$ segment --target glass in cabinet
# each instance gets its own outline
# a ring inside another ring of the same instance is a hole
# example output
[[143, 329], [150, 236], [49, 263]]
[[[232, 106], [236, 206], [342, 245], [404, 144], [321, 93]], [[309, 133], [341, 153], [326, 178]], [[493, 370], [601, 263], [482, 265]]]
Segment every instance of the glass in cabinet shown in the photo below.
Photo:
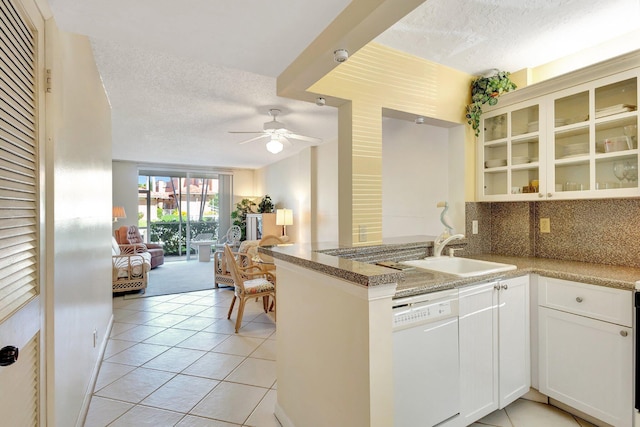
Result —
[[523, 199], [538, 197], [540, 174], [539, 162], [540, 152], [540, 109], [538, 103], [526, 105], [522, 104], [506, 110], [498, 110], [484, 114], [479, 155], [482, 160], [482, 171], [479, 175], [480, 181], [479, 195], [482, 200], [501, 200], [505, 197]]
[[638, 187], [637, 173], [638, 165], [637, 131], [638, 117], [637, 113], [638, 97], [636, 71], [610, 77], [567, 91], [563, 91], [563, 95], [553, 100], [552, 118], [551, 147], [549, 154], [550, 171], [549, 182], [553, 182], [556, 188], [549, 188], [548, 198], [554, 195], [560, 198], [577, 198], [634, 195]]

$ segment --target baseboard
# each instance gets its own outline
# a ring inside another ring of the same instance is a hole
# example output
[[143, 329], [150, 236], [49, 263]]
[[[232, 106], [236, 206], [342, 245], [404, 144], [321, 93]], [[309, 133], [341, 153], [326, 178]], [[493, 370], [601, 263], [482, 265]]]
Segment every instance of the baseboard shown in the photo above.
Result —
[[282, 426], [283, 427], [295, 427], [295, 426], [292, 421], [288, 418], [284, 411], [276, 401], [276, 403], [274, 409], [274, 414]]
[[556, 400], [552, 398], [549, 398], [549, 404], [553, 406], [563, 410], [584, 420], [599, 427], [614, 427], [609, 424], [604, 422], [570, 406]]
[[91, 376], [80, 410], [76, 427], [83, 427], [85, 423], [92, 397], [95, 387], [100, 369], [112, 329], [114, 320], [113, 313], [110, 318], [102, 341], [100, 345], [97, 358]]

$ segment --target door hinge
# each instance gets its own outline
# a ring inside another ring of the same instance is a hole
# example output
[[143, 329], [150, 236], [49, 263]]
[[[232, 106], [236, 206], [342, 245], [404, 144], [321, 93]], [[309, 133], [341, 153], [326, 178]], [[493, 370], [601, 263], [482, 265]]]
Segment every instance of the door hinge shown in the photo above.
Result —
[[46, 69], [46, 79], [45, 86], [47, 94], [52, 92], [52, 73], [51, 69]]

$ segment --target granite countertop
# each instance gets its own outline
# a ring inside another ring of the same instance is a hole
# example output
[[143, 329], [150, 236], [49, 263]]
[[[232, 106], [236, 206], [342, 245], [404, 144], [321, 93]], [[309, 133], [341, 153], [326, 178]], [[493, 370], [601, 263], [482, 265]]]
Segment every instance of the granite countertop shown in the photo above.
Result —
[[[396, 297], [410, 296], [428, 292], [459, 287], [492, 279], [516, 277], [525, 274], [537, 274], [548, 277], [580, 282], [596, 285], [628, 290], [635, 290], [636, 282], [640, 281], [640, 268], [598, 264], [531, 257], [517, 257], [486, 254], [482, 255], [470, 256], [471, 258], [516, 265], [517, 269], [505, 272], [467, 278], [462, 278], [452, 275], [416, 269], [407, 271], [404, 278], [399, 281], [396, 292]], [[431, 277], [427, 278], [426, 273]]]
[[388, 283], [397, 283], [396, 297], [403, 297], [459, 287], [492, 279], [515, 277], [530, 273], [556, 278], [633, 291], [640, 280], [640, 268], [530, 257], [519, 257], [495, 255], [490, 254], [469, 256], [471, 258], [516, 265], [517, 269], [512, 271], [465, 278], [429, 270], [417, 269], [401, 271], [376, 265], [370, 261], [363, 262], [343, 257], [357, 253], [361, 255], [381, 256], [380, 260], [385, 259], [384, 255], [406, 250], [418, 253], [432, 246], [433, 239], [424, 238], [419, 241], [399, 241], [372, 247], [356, 248], [340, 248], [336, 245], [300, 245], [296, 244], [274, 247], [260, 247], [260, 251], [296, 265], [340, 278], [361, 286], [375, 286]]

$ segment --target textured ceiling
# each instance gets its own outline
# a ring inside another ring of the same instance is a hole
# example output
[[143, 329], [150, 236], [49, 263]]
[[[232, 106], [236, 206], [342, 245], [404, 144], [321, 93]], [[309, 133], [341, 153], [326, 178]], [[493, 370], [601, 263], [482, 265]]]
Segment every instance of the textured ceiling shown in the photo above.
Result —
[[[260, 130], [268, 118], [267, 111], [274, 107], [283, 110], [278, 119], [294, 132], [329, 140], [337, 138], [337, 109], [276, 96], [276, 78], [323, 30], [350, 2], [346, 0], [275, 0], [269, 1], [222, 0], [48, 0], [60, 29], [89, 36], [112, 108], [113, 159], [202, 166], [258, 168], [305, 148], [301, 142], [276, 155], [266, 152], [264, 141], [240, 145], [236, 143], [253, 135], [232, 135], [227, 131]], [[429, 0], [375, 40], [379, 43], [474, 74], [497, 68], [513, 71], [526, 67], [539, 65], [639, 28], [639, 0], [592, 0], [570, 1], [544, 0]]]
[[[538, 66], [640, 29], [640, 0], [454, 0], [428, 0], [424, 4], [377, 38], [375, 42], [476, 75], [481, 75], [493, 69], [512, 71]], [[640, 42], [636, 33], [636, 48], [640, 48]]]

